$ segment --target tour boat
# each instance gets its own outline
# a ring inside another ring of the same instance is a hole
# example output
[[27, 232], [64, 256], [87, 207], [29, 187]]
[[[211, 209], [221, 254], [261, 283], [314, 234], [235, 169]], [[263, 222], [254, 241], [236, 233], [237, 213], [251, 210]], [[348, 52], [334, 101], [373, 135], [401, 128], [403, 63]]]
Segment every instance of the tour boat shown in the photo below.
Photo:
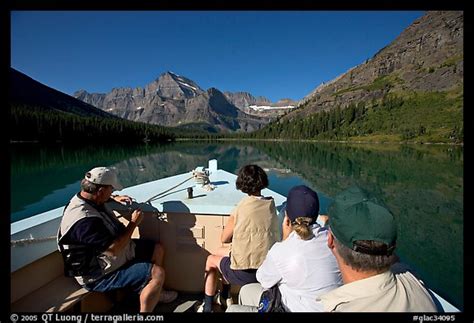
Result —
[[[204, 269], [207, 256], [223, 246], [219, 238], [231, 211], [245, 195], [235, 188], [236, 175], [218, 168], [216, 159], [210, 160], [207, 168], [199, 167], [189, 172], [125, 188], [117, 193], [131, 196], [135, 200], [130, 206], [117, 203], [108, 204], [125, 225], [128, 221], [132, 210], [139, 207], [146, 213], [144, 219], [134, 232], [132, 238], [143, 238], [160, 241], [165, 250], [164, 266], [166, 275], [164, 289], [178, 291], [180, 296], [172, 304], [158, 304], [156, 311], [182, 312], [195, 311], [198, 303], [202, 300], [204, 285]], [[56, 236], [64, 208], [64, 206], [15, 222], [11, 224], [11, 298], [10, 305], [12, 313], [30, 312], [106, 312], [127, 310], [123, 300], [130, 296], [122, 290], [107, 293], [89, 292], [83, 288], [72, 278], [64, 276], [62, 259], [57, 249]], [[269, 189], [264, 189], [261, 195], [273, 197], [281, 222], [286, 197]], [[439, 307], [446, 312], [458, 312], [459, 310], [430, 289]], [[233, 298], [237, 300], [238, 288], [233, 287], [231, 291]], [[138, 307], [129, 310], [138, 311]]]

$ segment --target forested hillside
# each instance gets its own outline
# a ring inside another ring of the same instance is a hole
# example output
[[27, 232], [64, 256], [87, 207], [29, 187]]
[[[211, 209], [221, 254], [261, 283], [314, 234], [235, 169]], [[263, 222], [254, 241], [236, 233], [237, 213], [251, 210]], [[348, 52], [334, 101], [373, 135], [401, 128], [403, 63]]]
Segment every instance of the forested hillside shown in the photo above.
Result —
[[395, 142], [399, 141], [461, 143], [464, 139], [463, 112], [463, 98], [462, 87], [448, 92], [414, 93], [406, 96], [386, 95], [380, 100], [375, 100], [368, 102], [351, 103], [348, 107], [344, 108], [338, 106], [334, 109], [317, 113], [305, 118], [289, 120], [285, 119], [270, 124], [264, 128], [251, 134], [249, 138], [259, 138], [339, 140]]
[[95, 143], [112, 141], [117, 143], [124, 142], [132, 143], [141, 142], [154, 142], [172, 140], [176, 136], [169, 129], [159, 126], [125, 120], [117, 118], [90, 117], [82, 116], [55, 110], [48, 110], [38, 107], [24, 105], [10, 104], [10, 119], [11, 131], [10, 138], [11, 142], [20, 141], [56, 142]]

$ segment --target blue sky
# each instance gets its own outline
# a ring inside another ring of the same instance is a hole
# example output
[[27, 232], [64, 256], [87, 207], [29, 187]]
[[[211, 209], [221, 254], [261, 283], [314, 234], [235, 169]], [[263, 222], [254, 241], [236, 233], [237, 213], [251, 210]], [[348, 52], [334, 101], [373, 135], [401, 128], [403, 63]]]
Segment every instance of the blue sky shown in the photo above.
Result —
[[416, 19], [424, 15], [421, 11], [152, 11], [11, 11], [11, 66], [44, 84], [68, 94], [80, 89], [90, 92], [106, 93], [115, 87], [144, 87], [164, 72], [171, 71], [195, 81], [204, 90], [214, 87], [222, 91], [246, 91], [255, 96], [264, 96], [275, 102], [282, 98], [301, 99], [321, 83], [329, 81], [342, 73], [372, 57], [378, 50], [389, 44]]

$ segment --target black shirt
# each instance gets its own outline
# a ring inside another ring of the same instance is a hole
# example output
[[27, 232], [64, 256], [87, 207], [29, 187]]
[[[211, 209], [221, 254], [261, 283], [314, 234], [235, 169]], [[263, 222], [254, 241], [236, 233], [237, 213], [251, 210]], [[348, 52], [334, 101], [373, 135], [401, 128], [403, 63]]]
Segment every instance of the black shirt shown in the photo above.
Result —
[[[64, 244], [85, 244], [94, 246], [105, 250], [116, 238], [107, 228], [102, 220], [96, 217], [86, 217], [76, 222], [62, 239]], [[78, 193], [78, 197], [93, 207], [100, 212], [106, 212], [106, 211], [103, 205], [98, 205], [90, 201], [85, 199]], [[121, 225], [120, 230], [121, 232], [126, 228], [123, 224], [119, 223], [116, 225]]]

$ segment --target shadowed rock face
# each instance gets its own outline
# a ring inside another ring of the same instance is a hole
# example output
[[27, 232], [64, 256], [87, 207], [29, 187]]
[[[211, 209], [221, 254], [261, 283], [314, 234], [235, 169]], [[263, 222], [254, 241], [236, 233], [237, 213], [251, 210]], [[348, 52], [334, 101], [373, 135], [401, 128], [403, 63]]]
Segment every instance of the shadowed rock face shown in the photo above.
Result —
[[10, 72], [9, 79], [10, 83], [9, 92], [9, 97], [10, 103], [16, 104], [20, 104], [41, 108], [47, 110], [57, 110], [84, 116], [92, 116], [108, 118], [116, 118], [116, 117], [101, 110], [90, 104], [89, 104], [58, 91], [36, 81], [24, 74], [10, 67]]
[[408, 27], [390, 44], [382, 49], [371, 58], [332, 80], [319, 86], [298, 104], [307, 103], [305, 109], [298, 109], [288, 114], [285, 118], [305, 117], [319, 111], [332, 109], [339, 105], [345, 107], [352, 103], [379, 99], [388, 93], [402, 93], [408, 91], [421, 91], [428, 92], [448, 90], [463, 83], [463, 11], [430, 11], [415, 21]]
[[167, 126], [182, 126], [187, 124], [200, 123], [208, 124], [221, 131], [251, 131], [259, 129], [270, 121], [269, 117], [252, 116], [240, 110], [223, 94], [217, 89], [213, 88], [206, 91], [202, 90], [196, 83], [185, 77], [177, 75], [171, 72], [162, 73], [159, 78], [142, 88], [115, 88], [107, 94], [91, 93], [81, 90], [74, 93], [74, 97], [110, 113], [126, 119]]

